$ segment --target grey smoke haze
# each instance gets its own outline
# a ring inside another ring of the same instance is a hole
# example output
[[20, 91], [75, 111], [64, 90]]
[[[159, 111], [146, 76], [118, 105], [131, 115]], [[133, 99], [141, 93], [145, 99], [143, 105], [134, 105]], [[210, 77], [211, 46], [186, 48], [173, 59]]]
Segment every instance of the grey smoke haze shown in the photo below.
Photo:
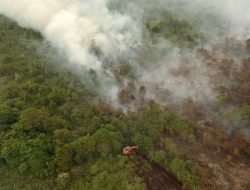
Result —
[[15, 0], [11, 1], [7, 0], [0, 0], [0, 13], [15, 20], [22, 26], [32, 28], [38, 31], [56, 48], [57, 48], [68, 56], [69, 62], [80, 64], [82, 64], [89, 68], [100, 69], [101, 62], [94, 56], [87, 52], [93, 38], [98, 47], [100, 47], [104, 54], [108, 56], [111, 56], [118, 53], [129, 53], [130, 48], [135, 47], [140, 39], [140, 31], [135, 22], [127, 15], [111, 12], [107, 9], [107, 0], [84, 1], [76, 0], [59, 0], [55, 1], [45, 0]]
[[[141, 86], [147, 87], [147, 97], [161, 100], [158, 96], [157, 87], [168, 92], [162, 96], [169, 96], [177, 101], [182, 99], [189, 98], [196, 100], [212, 99], [216, 94], [210, 84], [210, 77], [206, 74], [207, 68], [193, 50], [182, 51], [169, 42], [165, 39], [155, 44], [151, 44], [148, 35], [144, 33], [143, 19], [148, 16], [156, 13], [160, 10], [167, 10], [181, 19], [187, 19], [197, 27], [207, 40], [215, 41], [225, 36], [233, 36], [240, 39], [249, 37], [250, 17], [250, 0], [213, 0], [209, 1], [205, 0], [158, 0], [154, 1], [146, 0], [133, 0], [124, 1], [102, 0], [23, 0], [0, 0], [0, 13], [18, 22], [20, 26], [31, 28], [41, 33], [44, 37], [59, 53], [58, 55], [63, 55], [67, 58], [66, 62], [73, 68], [77, 67], [81, 67], [85, 68], [86, 72], [82, 72], [83, 78], [88, 84], [90, 88], [94, 88], [106, 99], [116, 105], [120, 104], [117, 95], [124, 87], [125, 89], [131, 79], [124, 77], [118, 80], [114, 72], [124, 61], [134, 69], [133, 83], [137, 89]], [[91, 78], [88, 73], [89, 70], [94, 71], [95, 79], [98, 84], [97, 86], [94, 82], [90, 85]], [[209, 46], [208, 42], [205, 43], [201, 46]], [[146, 44], [148, 48], [145, 49]]]

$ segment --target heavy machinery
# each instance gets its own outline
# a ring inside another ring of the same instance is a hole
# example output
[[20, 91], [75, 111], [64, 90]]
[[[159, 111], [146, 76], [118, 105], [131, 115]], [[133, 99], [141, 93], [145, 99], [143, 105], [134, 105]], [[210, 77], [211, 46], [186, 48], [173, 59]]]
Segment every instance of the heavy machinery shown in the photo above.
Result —
[[134, 146], [127, 146], [123, 148], [123, 152], [121, 153], [125, 156], [127, 156], [131, 155], [136, 154], [139, 147], [138, 146], [138, 145]]

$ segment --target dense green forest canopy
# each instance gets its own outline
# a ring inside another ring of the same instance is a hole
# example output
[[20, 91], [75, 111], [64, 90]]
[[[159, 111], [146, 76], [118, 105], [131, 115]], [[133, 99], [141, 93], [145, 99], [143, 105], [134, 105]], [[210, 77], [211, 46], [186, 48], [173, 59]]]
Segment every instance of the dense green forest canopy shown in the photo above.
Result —
[[139, 112], [132, 112], [127, 115], [117, 111], [107, 112], [96, 103], [93, 93], [86, 89], [79, 79], [66, 69], [56, 69], [57, 65], [50, 59], [39, 54], [37, 47], [42, 46], [42, 37], [37, 33], [31, 30], [21, 28], [11, 21], [3, 17], [0, 17], [0, 99], [0, 158], [1, 176], [0, 183], [2, 189], [116, 189], [145, 189], [143, 179], [136, 175], [132, 164], [127, 162], [126, 158], [120, 155], [122, 148], [127, 145], [139, 144], [141, 151], [150, 155], [157, 161], [177, 175], [178, 178], [191, 187], [200, 187], [191, 161], [183, 159], [175, 144], [171, 138], [165, 138], [171, 152], [168, 157], [166, 152], [157, 148], [157, 144], [162, 133], [173, 133], [183, 138], [187, 138], [193, 133], [189, 122], [168, 110], [162, 110], [157, 104], [152, 103]]
[[[138, 111], [125, 114], [99, 101], [97, 96], [89, 89], [84, 86], [80, 78], [70, 71], [60, 66], [57, 61], [41, 54], [38, 49], [43, 46], [43, 39], [40, 34], [28, 29], [24, 29], [1, 15], [0, 20], [0, 177], [0, 189], [85, 189], [104, 190], [131, 189], [138, 190], [146, 188], [145, 180], [139, 175], [134, 166], [127, 158], [120, 155], [124, 146], [138, 144], [141, 152], [148, 155], [153, 160], [172, 173], [184, 184], [187, 189], [201, 189], [205, 182], [198, 177], [196, 164], [185, 155], [186, 150], [178, 145], [182, 143], [187, 150], [196, 143], [199, 148], [202, 142], [213, 151], [220, 148], [239, 158], [240, 153], [249, 157], [249, 146], [241, 133], [232, 141], [228, 141], [227, 137], [223, 136], [224, 132], [211, 131], [211, 134], [219, 136], [219, 142], [208, 137], [203, 137], [204, 131], [200, 132], [195, 117], [202, 115], [201, 110], [190, 101], [186, 101], [186, 117], [181, 116], [171, 109], [163, 108], [153, 101], [145, 105]], [[214, 108], [220, 116], [225, 117], [234, 122], [242, 122], [246, 125], [250, 120], [248, 83], [249, 77], [248, 73], [242, 74], [244, 70], [235, 72], [235, 82], [230, 89], [223, 89], [217, 99], [217, 104]], [[181, 46], [192, 48], [197, 42], [198, 35], [188, 23], [178, 20], [168, 15], [160, 20], [153, 19], [146, 24], [152, 38], [164, 37]], [[131, 68], [124, 65], [119, 75], [126, 75], [130, 72]], [[221, 112], [230, 105], [232, 109], [225, 114]], [[245, 72], [249, 67], [245, 59]]]

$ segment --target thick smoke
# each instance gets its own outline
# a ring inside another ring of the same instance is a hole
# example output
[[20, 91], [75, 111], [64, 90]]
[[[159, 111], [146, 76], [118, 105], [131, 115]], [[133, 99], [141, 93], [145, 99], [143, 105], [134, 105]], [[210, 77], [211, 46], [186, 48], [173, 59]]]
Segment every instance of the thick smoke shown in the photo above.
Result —
[[[137, 98], [143, 94], [143, 98], [152, 98], [162, 102], [177, 101], [188, 98], [199, 101], [212, 100], [216, 94], [212, 86], [208, 68], [194, 50], [201, 47], [211, 47], [213, 43], [227, 36], [233, 36], [239, 39], [249, 38], [250, 16], [250, 0], [230, 0], [209, 1], [203, 0], [158, 0], [154, 1], [146, 0], [135, 1], [91, 0], [82, 1], [78, 0], [0, 0], [0, 13], [18, 22], [20, 26], [31, 28], [40, 32], [49, 43], [58, 51], [58, 55], [65, 57], [68, 66], [80, 71], [84, 82], [88, 87], [96, 90], [100, 96], [116, 105], [123, 103], [132, 106], [138, 103]], [[145, 20], [161, 11], [168, 11], [181, 20], [188, 20], [204, 37], [193, 49], [183, 50], [166, 39], [160, 39], [156, 42], [152, 42], [145, 26]], [[120, 70], [124, 65], [128, 65], [127, 71], [132, 68], [133, 72], [125, 76], [119, 76]]]
[[32, 28], [42, 33], [42, 34], [52, 45], [63, 53], [67, 55], [69, 62], [83, 65], [89, 68], [99, 69], [102, 63], [97, 57], [89, 53], [89, 47], [94, 40], [96, 46], [101, 49], [104, 55], [108, 56], [112, 56], [116, 54], [129, 54], [129, 52], [132, 47], [136, 47], [140, 39], [140, 31], [136, 24], [128, 15], [120, 14], [116, 12], [111, 12], [107, 7], [107, 0], [84, 1], [76, 0], [58, 0], [54, 1], [46, 0], [20, 0], [22, 1], [14, 0], [12, 1], [2, 0], [0, 2], [0, 13], [1, 13], [17, 21], [22, 26]]

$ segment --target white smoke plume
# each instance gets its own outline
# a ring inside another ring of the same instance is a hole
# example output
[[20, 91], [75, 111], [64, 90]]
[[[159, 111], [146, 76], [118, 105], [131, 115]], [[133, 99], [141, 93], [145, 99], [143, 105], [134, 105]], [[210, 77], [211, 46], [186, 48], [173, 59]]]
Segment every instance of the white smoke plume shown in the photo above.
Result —
[[[115, 104], [119, 104], [118, 95], [122, 89], [127, 88], [131, 84], [131, 80], [134, 80], [130, 86], [132, 93], [134, 93], [142, 86], [146, 87], [148, 97], [164, 101], [159, 97], [159, 90], [156, 88], [162, 89], [163, 96], [169, 96], [177, 101], [181, 99], [190, 98], [197, 100], [212, 99], [215, 95], [210, 80], [206, 66], [193, 50], [183, 51], [170, 43], [165, 39], [160, 42], [156, 43], [151, 42], [143, 24], [145, 17], [156, 14], [160, 10], [167, 10], [180, 19], [187, 19], [202, 33], [207, 41], [197, 46], [209, 46], [208, 40], [215, 41], [223, 37], [233, 35], [240, 39], [249, 37], [250, 19], [250, 0], [213, 0], [209, 1], [205, 0], [132, 0], [122, 1], [102, 0], [0, 0], [0, 13], [16, 21], [20, 26], [30, 28], [40, 32], [46, 40], [50, 43], [52, 47], [58, 50], [59, 55], [63, 55], [67, 58], [66, 62], [73, 67], [83, 67], [87, 71], [91, 70], [99, 85], [94, 85], [98, 92]], [[134, 68], [133, 77], [129, 78], [125, 77], [120, 78], [116, 76], [117, 68], [125, 62]], [[83, 73], [85, 79], [89, 77], [87, 72]]]
[[115, 12], [111, 12], [107, 7], [107, 0], [97, 0], [93, 1], [89, 0], [85, 1], [75, 0], [57, 0], [53, 1], [47, 0], [0, 0], [0, 13], [15, 20], [22, 26], [34, 29], [40, 32], [52, 45], [68, 56], [69, 62], [80, 64], [90, 68], [99, 69], [101, 64], [100, 60], [99, 60], [88, 52], [90, 46], [93, 40], [94, 40], [96, 46], [107, 56], [124, 53], [128, 53], [130, 48], [135, 47], [140, 39], [140, 30], [137, 25], [129, 16]]

